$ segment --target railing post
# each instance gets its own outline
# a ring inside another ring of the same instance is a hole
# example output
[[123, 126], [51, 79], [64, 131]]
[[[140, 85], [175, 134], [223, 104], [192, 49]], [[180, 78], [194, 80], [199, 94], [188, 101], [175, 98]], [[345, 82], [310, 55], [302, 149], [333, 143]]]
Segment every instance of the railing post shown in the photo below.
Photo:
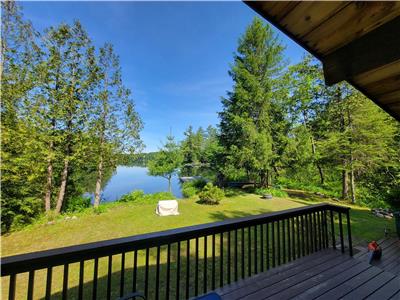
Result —
[[349, 212], [350, 210], [349, 208], [346, 213], [347, 223], [348, 238], [349, 248], [349, 252], [350, 256], [353, 256], [352, 242], [351, 231], [350, 214]]
[[336, 249], [335, 231], [334, 226], [334, 216], [333, 211], [334, 210], [330, 209], [330, 215], [331, 231], [332, 245], [333, 249]]
[[339, 212], [339, 228], [340, 236], [341, 248], [341, 252], [344, 253], [344, 244], [343, 229], [342, 218], [342, 214], [343, 213]]

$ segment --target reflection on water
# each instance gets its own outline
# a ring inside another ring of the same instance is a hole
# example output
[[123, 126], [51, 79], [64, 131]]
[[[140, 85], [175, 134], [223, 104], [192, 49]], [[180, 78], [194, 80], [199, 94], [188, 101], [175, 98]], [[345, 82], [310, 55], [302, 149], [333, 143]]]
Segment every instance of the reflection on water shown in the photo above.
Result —
[[[161, 177], [149, 176], [147, 173], [147, 168], [143, 167], [129, 166], [118, 166], [115, 172], [104, 188], [102, 194], [102, 201], [114, 201], [123, 195], [134, 190], [142, 190], [146, 193], [153, 193], [157, 192], [168, 191], [168, 180]], [[172, 179], [172, 191], [176, 198], [182, 198], [181, 189], [178, 177], [175, 175]]]

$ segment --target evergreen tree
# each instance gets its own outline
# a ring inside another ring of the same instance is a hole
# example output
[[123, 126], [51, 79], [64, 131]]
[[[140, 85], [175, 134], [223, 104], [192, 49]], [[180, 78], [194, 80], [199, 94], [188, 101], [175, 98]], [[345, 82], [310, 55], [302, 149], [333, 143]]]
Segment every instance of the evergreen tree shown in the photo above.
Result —
[[229, 162], [233, 163], [235, 168], [240, 168], [244, 169], [249, 180], [258, 178], [261, 186], [268, 185], [268, 174], [272, 167], [273, 155], [273, 141], [271, 129], [272, 119], [271, 107], [274, 96], [273, 84], [279, 78], [283, 65], [282, 55], [283, 47], [269, 25], [263, 23], [259, 18], [255, 18], [253, 22], [247, 29], [245, 33], [239, 40], [239, 45], [234, 57], [234, 62], [229, 73], [234, 82], [233, 91], [228, 93], [228, 98], [222, 99], [223, 110], [220, 114], [220, 126], [221, 130], [220, 139], [222, 145], [226, 150], [227, 155], [225, 159], [225, 163]]
[[40, 146], [37, 141], [38, 131], [25, 123], [24, 116], [28, 111], [27, 107], [30, 96], [37, 85], [37, 79], [34, 72], [40, 61], [40, 52], [36, 41], [38, 34], [33, 28], [31, 24], [23, 19], [22, 14], [15, 1], [2, 1], [1, 6], [2, 15], [1, 22], [1, 62], [0, 66], [1, 76], [1, 178], [2, 182], [1, 189], [1, 222], [3, 231], [8, 231], [13, 223], [27, 224], [41, 211], [42, 205], [39, 199], [42, 195], [41, 170], [43, 166], [40, 162]]

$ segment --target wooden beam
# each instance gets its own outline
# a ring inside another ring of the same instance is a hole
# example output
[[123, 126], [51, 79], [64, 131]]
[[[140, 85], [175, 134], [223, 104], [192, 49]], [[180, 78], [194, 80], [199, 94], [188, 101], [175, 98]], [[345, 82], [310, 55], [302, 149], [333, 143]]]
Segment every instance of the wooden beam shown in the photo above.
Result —
[[348, 80], [360, 74], [391, 63], [400, 59], [400, 16], [376, 29], [353, 41], [332, 53], [326, 56], [321, 58], [324, 69], [325, 81], [327, 85], [332, 85], [343, 80]]

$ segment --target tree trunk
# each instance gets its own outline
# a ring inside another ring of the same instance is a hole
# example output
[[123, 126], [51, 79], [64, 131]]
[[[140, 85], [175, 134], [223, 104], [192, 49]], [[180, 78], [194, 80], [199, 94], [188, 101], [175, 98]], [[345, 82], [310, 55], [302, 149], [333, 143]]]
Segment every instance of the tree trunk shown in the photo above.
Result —
[[347, 199], [348, 197], [348, 179], [348, 172], [346, 170], [342, 170], [342, 199]]
[[[45, 201], [45, 211], [48, 212], [50, 211], [51, 207], [51, 197], [52, 187], [53, 167], [52, 160], [49, 156], [48, 160], [47, 173], [47, 181], [46, 185], [44, 203]], [[52, 152], [53, 146], [53, 141], [51, 141], [50, 144], [49, 149], [50, 147], [50, 153]]]
[[98, 171], [96, 183], [95, 196], [94, 203], [94, 207], [98, 207], [100, 203], [100, 198], [101, 188], [103, 173], [103, 158], [101, 154], [100, 156], [100, 160], [98, 166]]
[[50, 211], [51, 207], [51, 200], [52, 184], [53, 168], [51, 159], [48, 159], [47, 175], [47, 179], [45, 195], [45, 200], [44, 198], [45, 206], [45, 211], [48, 212]]
[[323, 170], [321, 166], [318, 162], [316, 158], [316, 154], [317, 154], [315, 142], [313, 135], [311, 131], [308, 127], [307, 123], [308, 121], [308, 117], [306, 111], [303, 111], [304, 125], [307, 130], [310, 134], [310, 138], [312, 151], [313, 159], [315, 163], [319, 174], [320, 180], [320, 184], [323, 185], [324, 183], [324, 174]]
[[56, 207], [56, 212], [57, 214], [61, 212], [62, 207], [64, 199], [66, 188], [68, 176], [69, 159], [67, 157], [64, 161], [64, 168], [62, 174], [60, 189], [58, 196]]
[[355, 204], [356, 203], [355, 188], [355, 184], [354, 171], [352, 166], [351, 165], [350, 178], [351, 195], [351, 200], [352, 204]]
[[172, 193], [171, 178], [171, 176], [169, 176], [168, 179], [168, 189], [170, 193]]

